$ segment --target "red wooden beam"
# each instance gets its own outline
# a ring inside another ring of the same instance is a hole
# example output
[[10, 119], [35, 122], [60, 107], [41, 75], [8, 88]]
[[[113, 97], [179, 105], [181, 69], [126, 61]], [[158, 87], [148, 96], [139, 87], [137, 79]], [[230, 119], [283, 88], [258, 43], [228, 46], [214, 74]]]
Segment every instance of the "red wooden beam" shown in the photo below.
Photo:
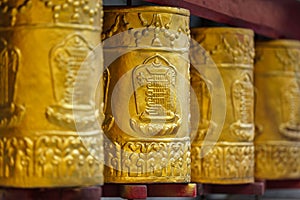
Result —
[[188, 184], [151, 184], [147, 185], [148, 189], [148, 197], [196, 197], [197, 195], [197, 185], [192, 183]]
[[265, 183], [263, 182], [253, 182], [255, 183], [243, 184], [221, 185], [215, 184], [198, 184], [198, 193], [199, 195], [216, 194], [232, 194], [251, 195], [263, 195], [265, 192]]
[[145, 199], [148, 197], [196, 197], [197, 195], [197, 185], [193, 183], [185, 184], [175, 184], [177, 183], [171, 184], [158, 184], [152, 183], [154, 184], [142, 184], [138, 185], [122, 184], [105, 184], [103, 187], [103, 197], [121, 197], [125, 199]]
[[145, 185], [123, 185], [121, 188], [120, 193], [120, 197], [124, 198], [125, 199], [146, 199], [147, 197], [147, 186]]
[[256, 33], [273, 38], [283, 38], [296, 39], [300, 40], [300, 2], [295, 0], [220, 0], [149, 0], [145, 0], [145, 1], [163, 5], [182, 7], [190, 10], [191, 14], [211, 20], [221, 23], [224, 23], [229, 25], [253, 29]]
[[58, 188], [32, 189], [10, 188], [1, 188], [0, 191], [0, 200], [75, 200], [73, 199], [80, 200], [100, 200], [101, 198], [101, 187], [89, 187], [87, 188]]
[[300, 189], [300, 180], [268, 180], [267, 179], [266, 184], [267, 189]]
[[125, 199], [146, 199], [147, 197], [147, 186], [145, 185], [135, 185], [117, 184], [106, 184], [102, 187], [103, 189], [103, 197], [121, 197]]

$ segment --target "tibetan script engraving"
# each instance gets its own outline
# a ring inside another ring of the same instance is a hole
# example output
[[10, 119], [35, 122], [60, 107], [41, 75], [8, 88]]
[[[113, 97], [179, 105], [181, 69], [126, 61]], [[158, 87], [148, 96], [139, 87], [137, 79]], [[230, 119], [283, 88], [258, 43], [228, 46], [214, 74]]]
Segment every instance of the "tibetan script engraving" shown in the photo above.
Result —
[[[86, 59], [89, 53], [91, 53], [93, 49], [81, 35], [75, 34], [68, 37], [60, 44], [52, 49], [50, 55], [51, 63], [50, 63], [52, 75], [54, 93], [56, 104], [48, 107], [46, 111], [46, 116], [49, 121], [57, 125], [74, 129], [75, 127], [75, 117], [76, 117], [76, 126], [92, 126], [95, 122], [95, 115], [93, 101], [94, 103], [93, 95], [90, 94], [90, 89], [93, 83], [89, 80], [94, 70], [94, 64], [90, 61], [94, 59]], [[76, 84], [87, 86], [85, 88], [81, 87], [74, 90]], [[74, 117], [74, 113], [81, 116]], [[80, 69], [80, 74], [78, 73]]]
[[131, 126], [135, 131], [149, 136], [158, 135], [166, 135], [175, 134], [180, 125], [180, 118], [176, 109], [176, 90], [175, 86], [177, 73], [175, 67], [170, 64], [165, 58], [159, 55], [155, 55], [145, 60], [143, 64], [135, 68], [132, 73], [137, 116], [136, 116], [130, 120]]
[[254, 110], [253, 111], [254, 105], [254, 90], [250, 75], [248, 74], [243, 74], [241, 78], [240, 79], [235, 81], [232, 86], [232, 98], [235, 120], [237, 121], [230, 126], [231, 131], [234, 135], [238, 136], [240, 140], [244, 140], [249, 141], [253, 140], [255, 127], [254, 124], [254, 118], [253, 114]]
[[295, 80], [293, 80], [289, 83], [287, 88], [283, 88], [282, 93], [282, 104], [281, 102], [282, 108], [283, 122], [280, 126], [280, 132], [285, 136], [294, 139], [300, 139], [300, 89], [298, 84], [300, 84]]

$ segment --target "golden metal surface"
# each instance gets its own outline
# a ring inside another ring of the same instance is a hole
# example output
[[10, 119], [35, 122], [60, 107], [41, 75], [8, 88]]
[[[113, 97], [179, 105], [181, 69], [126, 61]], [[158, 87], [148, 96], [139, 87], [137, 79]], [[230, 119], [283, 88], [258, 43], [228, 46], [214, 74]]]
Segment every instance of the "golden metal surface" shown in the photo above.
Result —
[[[93, 73], [95, 65], [102, 61], [93, 61], [88, 63], [84, 60], [88, 55], [99, 43], [102, 23], [101, 19], [102, 2], [90, 0], [85, 1], [71, 0], [60, 1], [44, 0], [0, 0], [0, 186], [31, 188], [36, 187], [54, 187], [77, 186], [97, 185], [102, 183], [103, 179], [102, 172], [104, 164], [99, 161], [103, 156], [101, 131], [97, 129], [94, 113], [91, 107], [94, 101], [88, 91], [77, 91], [73, 93], [75, 82], [88, 82], [89, 74]], [[82, 132], [80, 138], [76, 130], [74, 111], [79, 115], [76, 121], [76, 126], [89, 125], [90, 129]], [[84, 75], [78, 73], [80, 68], [85, 71]], [[88, 151], [94, 151], [93, 155]], [[84, 145], [81, 139], [85, 141]]]
[[[201, 74], [192, 65], [191, 70], [191, 83], [197, 97], [191, 104], [192, 116], [192, 124], [197, 124], [198, 122], [195, 117], [199, 111], [200, 119], [197, 133], [192, 143], [192, 181], [197, 182], [224, 184], [232, 184], [253, 182], [254, 172], [254, 147], [253, 143], [254, 131], [254, 119], [253, 115], [254, 99], [253, 74], [253, 61], [254, 57], [253, 34], [252, 30], [233, 28], [196, 28], [192, 30], [192, 38], [201, 45], [206, 51], [206, 55], [200, 55], [199, 51], [193, 51], [194, 56], [204, 56], [200, 63], [196, 63], [205, 71], [213, 71], [214, 63], [219, 71], [221, 76], [219, 81], [223, 81], [226, 97], [225, 99], [218, 99], [218, 103], [226, 103], [226, 115], [224, 125], [218, 141], [212, 141], [208, 134], [214, 134], [214, 126], [222, 126], [222, 124], [217, 124], [211, 120], [212, 108], [212, 104], [211, 93], [216, 92], [216, 86], [208, 79]], [[212, 126], [212, 132], [208, 132], [209, 126]], [[203, 59], [208, 56], [212, 59]], [[225, 113], [218, 113], [220, 116]]]
[[255, 175], [257, 178], [272, 179], [287, 179], [300, 178], [300, 123], [300, 93], [299, 89], [300, 41], [284, 40], [276, 40], [274, 41], [257, 43], [256, 48], [255, 79], [255, 86], [257, 89], [257, 98], [255, 119], [257, 128], [255, 143], [256, 153], [256, 168]]
[[104, 48], [107, 53], [105, 63], [116, 52], [126, 52], [115, 59], [105, 72], [104, 78], [106, 87], [105, 102], [105, 120], [103, 125], [104, 131], [108, 139], [105, 141], [105, 182], [124, 183], [171, 182], [188, 182], [190, 178], [190, 156], [189, 119], [189, 61], [188, 57], [190, 33], [189, 26], [189, 12], [184, 9], [165, 7], [155, 7], [112, 8], [104, 9], [104, 25], [102, 37], [104, 41]]

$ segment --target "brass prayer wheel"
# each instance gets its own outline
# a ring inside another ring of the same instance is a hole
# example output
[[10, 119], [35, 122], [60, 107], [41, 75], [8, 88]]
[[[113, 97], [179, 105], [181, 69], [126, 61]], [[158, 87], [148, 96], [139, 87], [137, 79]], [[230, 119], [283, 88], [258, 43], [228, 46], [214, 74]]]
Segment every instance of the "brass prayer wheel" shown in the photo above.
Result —
[[256, 47], [255, 78], [255, 86], [257, 89], [257, 100], [255, 112], [255, 118], [257, 129], [255, 141], [256, 157], [256, 167], [255, 175], [257, 178], [270, 179], [300, 179], [300, 92], [299, 88], [300, 50], [300, 42], [291, 40], [275, 40], [266, 42], [257, 42]]
[[189, 10], [170, 7], [146, 6], [140, 7], [112, 7], [104, 8], [104, 21], [102, 37], [104, 41], [104, 61], [108, 67], [104, 74], [105, 93], [104, 98], [105, 119], [103, 124], [103, 128], [106, 136], [105, 145], [105, 167], [104, 172], [105, 182], [122, 183], [175, 182], [188, 182], [190, 178], [190, 149], [189, 126], [189, 61], [188, 57], [190, 33], [189, 26]]
[[[100, 161], [103, 156], [102, 137], [97, 116], [93, 107], [95, 101], [93, 97], [92, 91], [82, 90], [74, 90], [76, 84], [85, 84], [92, 87], [95, 83], [88, 81], [97, 68], [101, 68], [102, 55], [95, 55], [95, 59], [87, 59], [89, 55], [93, 55], [93, 49], [101, 42], [100, 35], [102, 27], [102, 1], [87, 0], [83, 1], [72, 0], [68, 1], [36, 0], [5, 0], [0, 2], [0, 186], [23, 188], [85, 186], [103, 184], [103, 165]], [[77, 127], [81, 127], [81, 133], [77, 132]], [[83, 129], [84, 125], [89, 128]]]
[[[199, 44], [206, 51], [192, 50], [191, 57], [199, 57], [196, 62], [191, 62], [191, 84], [197, 98], [191, 103], [192, 117], [192, 124], [198, 123], [198, 127], [192, 142], [192, 181], [197, 182], [223, 184], [236, 184], [254, 182], [254, 147], [253, 143], [254, 133], [254, 98], [253, 75], [254, 44], [253, 39], [254, 34], [252, 30], [236, 28], [217, 28], [193, 28], [191, 31], [194, 42]], [[224, 124], [219, 124], [212, 120], [212, 104], [213, 100], [218, 104], [225, 104], [224, 114], [219, 111], [215, 111], [217, 119], [224, 115]], [[220, 87], [216, 85], [223, 81], [226, 98], [212, 99], [212, 95]], [[204, 74], [211, 74], [215, 77], [220, 74], [219, 80], [213, 82]], [[214, 136], [216, 127], [221, 127], [219, 138]], [[194, 117], [198, 112], [200, 118], [199, 123]], [[198, 65], [198, 69], [192, 65]], [[217, 69], [218, 73], [214, 73]]]

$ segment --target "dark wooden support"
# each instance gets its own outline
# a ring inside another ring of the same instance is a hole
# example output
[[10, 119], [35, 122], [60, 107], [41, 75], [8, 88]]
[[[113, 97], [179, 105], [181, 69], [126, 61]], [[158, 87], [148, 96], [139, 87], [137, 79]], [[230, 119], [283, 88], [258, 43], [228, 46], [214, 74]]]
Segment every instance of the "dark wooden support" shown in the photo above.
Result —
[[193, 183], [189, 184], [156, 184], [148, 185], [148, 197], [196, 197], [197, 195], [197, 188], [196, 184], [191, 184]]
[[147, 186], [145, 185], [133, 185], [127, 184], [129, 185], [123, 184], [105, 184], [103, 187], [103, 197], [120, 197], [126, 199], [146, 199], [147, 197]]
[[265, 191], [265, 183], [263, 182], [253, 182], [255, 183], [243, 184], [221, 185], [215, 184], [198, 184], [198, 193], [199, 195], [218, 194], [232, 194], [251, 195], [263, 195]]
[[8, 188], [1, 188], [0, 191], [0, 200], [97, 200], [101, 199], [102, 194], [101, 193], [101, 187], [88, 187], [86, 188], [68, 188], [34, 189], [30, 189]]
[[299, 179], [297, 180], [267, 180], [266, 183], [266, 188], [269, 189], [300, 189], [300, 181]]
[[253, 29], [256, 33], [273, 38], [283, 38], [296, 39], [300, 40], [300, 25], [299, 21], [300, 17], [300, 2], [293, 0], [217, 0], [148, 0], [145, 1], [163, 5], [182, 7], [190, 10], [191, 14], [211, 20], [221, 23], [223, 23], [234, 26]]
[[152, 183], [154, 184], [141, 184], [137, 185], [123, 184], [105, 184], [103, 187], [103, 197], [121, 197], [125, 199], [145, 199], [148, 197], [196, 197], [197, 195], [197, 185], [195, 184], [158, 184]]

